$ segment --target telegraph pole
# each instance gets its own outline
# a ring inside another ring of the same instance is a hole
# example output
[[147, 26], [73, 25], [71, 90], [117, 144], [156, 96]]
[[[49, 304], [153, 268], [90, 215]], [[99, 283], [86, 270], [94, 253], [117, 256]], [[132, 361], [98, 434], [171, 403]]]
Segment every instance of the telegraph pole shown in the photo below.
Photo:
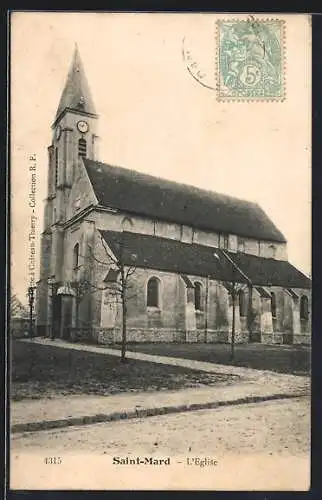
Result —
[[206, 288], [205, 307], [205, 319], [204, 323], [205, 333], [205, 342], [207, 342], [207, 338], [208, 322], [208, 304], [209, 286], [209, 275], [207, 275], [206, 280]]
[[29, 286], [28, 289], [29, 309], [29, 338], [31, 339], [33, 336], [33, 313], [34, 295], [35, 287], [33, 286]]
[[121, 362], [124, 363], [126, 362], [126, 353], [127, 333], [126, 329], [127, 329], [127, 315], [126, 292], [126, 282], [124, 264], [124, 232], [122, 232], [122, 236], [120, 252], [120, 256], [119, 267], [121, 278], [121, 291], [122, 313], [122, 329], [121, 352]]
[[231, 349], [231, 361], [234, 362], [235, 360], [235, 309], [236, 303], [235, 305], [236, 299], [236, 287], [235, 278], [232, 283], [232, 292], [231, 290], [232, 298], [232, 320]]

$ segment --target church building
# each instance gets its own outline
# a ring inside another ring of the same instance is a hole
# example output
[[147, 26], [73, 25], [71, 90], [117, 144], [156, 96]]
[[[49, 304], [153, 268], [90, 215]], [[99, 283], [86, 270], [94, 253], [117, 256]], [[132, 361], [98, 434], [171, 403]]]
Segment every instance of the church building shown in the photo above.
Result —
[[311, 343], [311, 280], [288, 262], [286, 238], [257, 204], [214, 192], [162, 179], [99, 161], [98, 157], [97, 114], [77, 46], [52, 127], [52, 142], [48, 149], [48, 184], [41, 247], [40, 277], [37, 289], [36, 311], [37, 335], [74, 340], [91, 339], [98, 343], [120, 342], [125, 325], [128, 342], [230, 342], [233, 330], [236, 342], [254, 342], [286, 344]]

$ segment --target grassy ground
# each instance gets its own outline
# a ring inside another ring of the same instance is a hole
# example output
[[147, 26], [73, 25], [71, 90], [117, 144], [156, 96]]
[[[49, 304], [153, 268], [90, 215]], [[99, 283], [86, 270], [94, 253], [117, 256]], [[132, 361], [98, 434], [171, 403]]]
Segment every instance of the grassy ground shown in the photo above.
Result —
[[13, 400], [32, 399], [80, 394], [105, 395], [135, 391], [177, 390], [182, 388], [197, 387], [207, 385], [216, 385], [220, 383], [235, 383], [239, 378], [225, 375], [208, 373], [177, 367], [134, 360], [130, 360], [123, 365], [118, 357], [46, 346], [13, 341], [11, 348], [11, 396]]
[[[281, 373], [290, 373], [298, 375], [304, 375], [310, 373], [310, 348], [303, 346], [288, 346], [278, 345], [274, 346], [259, 344], [244, 344], [235, 346], [235, 365], [238, 366], [275, 371]], [[231, 346], [228, 344], [191, 344], [157, 343], [153, 344], [143, 343], [138, 344], [128, 344], [128, 350], [164, 356], [179, 357], [183, 358], [222, 364], [231, 364]], [[112, 347], [119, 348], [121, 347], [116, 345]]]

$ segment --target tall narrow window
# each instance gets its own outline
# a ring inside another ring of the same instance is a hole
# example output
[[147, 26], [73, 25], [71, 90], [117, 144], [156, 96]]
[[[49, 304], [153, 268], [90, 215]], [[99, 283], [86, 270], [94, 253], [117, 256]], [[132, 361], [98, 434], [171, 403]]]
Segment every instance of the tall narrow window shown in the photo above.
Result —
[[239, 293], [238, 297], [239, 301], [239, 305], [240, 317], [244, 317], [247, 315], [246, 300], [245, 292], [242, 290], [240, 290]]
[[58, 184], [58, 179], [59, 163], [58, 153], [58, 149], [56, 146], [55, 151], [55, 185], [57, 188]]
[[201, 292], [202, 286], [201, 284], [197, 282], [195, 285], [194, 291], [195, 293], [195, 310], [201, 311], [202, 310], [201, 297]]
[[225, 250], [228, 250], [229, 244], [229, 238], [227, 234], [220, 234], [219, 239], [219, 247]]
[[240, 237], [238, 237], [238, 251], [241, 252], [245, 252], [245, 239]]
[[269, 246], [269, 254], [270, 258], [276, 258], [276, 254], [277, 250], [276, 245], [272, 245], [274, 244], [270, 245]]
[[84, 157], [86, 157], [87, 151], [87, 144], [85, 139], [81, 138], [78, 142], [78, 152], [79, 156]]
[[73, 271], [74, 279], [78, 278], [77, 277], [78, 270], [79, 264], [79, 245], [80, 244], [76, 243], [73, 250]]
[[160, 303], [160, 283], [158, 278], [154, 277], [150, 278], [147, 284], [147, 306], [150, 307], [159, 307]]
[[273, 318], [277, 317], [276, 316], [277, 307], [276, 306], [276, 296], [274, 292], [272, 292], [271, 295], [271, 313]]
[[300, 305], [300, 318], [303, 320], [308, 320], [309, 316], [308, 300], [307, 296], [303, 295], [301, 298]]

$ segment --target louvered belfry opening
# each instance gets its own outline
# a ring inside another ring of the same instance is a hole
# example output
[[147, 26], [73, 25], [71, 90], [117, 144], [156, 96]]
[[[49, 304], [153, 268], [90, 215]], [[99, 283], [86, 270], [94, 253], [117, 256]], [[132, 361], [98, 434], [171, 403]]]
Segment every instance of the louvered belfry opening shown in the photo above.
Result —
[[86, 157], [87, 153], [87, 144], [85, 139], [81, 138], [78, 142], [78, 152], [79, 156], [84, 157]]

